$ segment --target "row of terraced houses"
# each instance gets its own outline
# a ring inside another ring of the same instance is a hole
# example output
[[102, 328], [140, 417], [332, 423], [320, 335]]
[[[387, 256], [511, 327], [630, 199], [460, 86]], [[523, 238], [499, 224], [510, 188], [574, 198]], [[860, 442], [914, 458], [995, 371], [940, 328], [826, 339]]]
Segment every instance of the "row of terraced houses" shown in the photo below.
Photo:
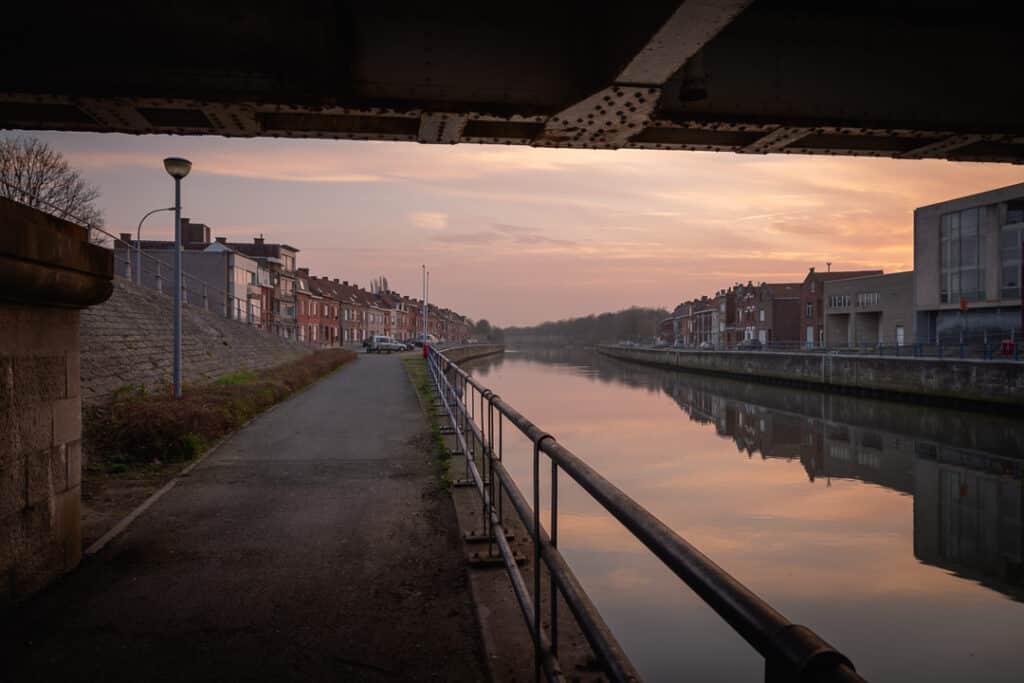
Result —
[[[404, 341], [420, 338], [423, 333], [424, 301], [393, 291], [370, 291], [346, 280], [310, 274], [310, 269], [297, 267], [298, 248], [283, 243], [268, 243], [262, 235], [251, 242], [230, 242], [222, 236], [212, 240], [209, 226], [182, 218], [182, 270], [186, 274], [183, 291], [186, 302], [203, 306], [224, 316], [284, 337], [323, 347], [357, 345], [375, 335], [391, 336]], [[155, 289], [169, 292], [171, 272], [160, 265], [172, 263], [174, 244], [168, 241], [134, 240], [130, 234], [122, 234], [115, 248], [115, 267], [118, 274]], [[442, 341], [462, 342], [469, 338], [471, 323], [464, 315], [430, 304], [427, 313], [427, 333]]]
[[698, 348], [729, 348], [750, 340], [776, 347], [873, 347], [910, 344], [1014, 344], [1021, 340], [1024, 309], [1021, 284], [1024, 279], [1024, 182], [917, 208], [914, 212], [914, 270], [884, 275], [881, 270], [840, 271], [810, 269], [802, 282], [741, 284], [679, 304], [668, 318], [659, 323], [658, 337], [665, 343]]

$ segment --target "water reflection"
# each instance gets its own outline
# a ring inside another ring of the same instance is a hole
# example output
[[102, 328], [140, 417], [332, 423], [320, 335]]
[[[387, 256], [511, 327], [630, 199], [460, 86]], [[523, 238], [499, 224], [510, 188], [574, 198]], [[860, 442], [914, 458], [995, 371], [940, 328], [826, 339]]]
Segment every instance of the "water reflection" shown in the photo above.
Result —
[[[472, 372], [538, 423], [553, 432], [605, 474], [794, 619], [811, 624], [855, 658], [863, 671], [884, 678], [946, 680], [1018, 680], [1024, 669], [1015, 634], [1024, 624], [1024, 610], [1013, 602], [985, 597], [986, 590], [1024, 602], [1024, 428], [1019, 420], [649, 368], [580, 351], [536, 349], [474, 362]], [[605, 572], [592, 583], [621, 624], [640, 624], [663, 617], [673, 579], [644, 580], [642, 554], [624, 555], [621, 539], [589, 511], [571, 521], [596, 538], [580, 555], [591, 563], [584, 572]], [[649, 629], [641, 637], [626, 632], [627, 650], [639, 649], [649, 678], [670, 678], [674, 659], [657, 648], [672, 650], [674, 639]], [[680, 429], [659, 406], [667, 396], [699, 431]], [[748, 667], [721, 674], [719, 662], [708, 662], [700, 677], [726, 680], [752, 671]], [[795, 468], [814, 489], [799, 491], [779, 469]], [[778, 466], [737, 469], [736, 458]], [[673, 628], [705, 627], [682, 616]], [[718, 447], [702, 437], [714, 430]], [[644, 390], [645, 400], [621, 387]], [[631, 609], [646, 598], [645, 611]]]

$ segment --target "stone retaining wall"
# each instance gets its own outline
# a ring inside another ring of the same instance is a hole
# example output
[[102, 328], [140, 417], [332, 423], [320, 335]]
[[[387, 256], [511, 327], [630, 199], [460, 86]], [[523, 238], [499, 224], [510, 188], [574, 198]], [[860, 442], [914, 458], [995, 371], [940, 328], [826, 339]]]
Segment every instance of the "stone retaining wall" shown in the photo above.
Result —
[[457, 346], [440, 350], [452, 361], [457, 364], [463, 362], [482, 357], [504, 352], [504, 346], [495, 344], [476, 344], [472, 345]]
[[[152, 290], [137, 287], [124, 278], [116, 277], [113, 296], [103, 304], [83, 311], [81, 315], [81, 365], [82, 401], [86, 404], [101, 402], [123, 386], [141, 385], [150, 390], [170, 390], [172, 375], [172, 297]], [[183, 348], [183, 382], [204, 382], [241, 369], [267, 367], [284, 363], [311, 352], [310, 347], [222, 317], [195, 305], [184, 304], [182, 312]]]
[[985, 403], [1024, 407], [1024, 362], [898, 357], [847, 356], [811, 353], [748, 352], [730, 351], [725, 352], [602, 346], [597, 350], [607, 356], [653, 365], [737, 376], [749, 379], [782, 381], [822, 388], [833, 388], [925, 397], [931, 399]]

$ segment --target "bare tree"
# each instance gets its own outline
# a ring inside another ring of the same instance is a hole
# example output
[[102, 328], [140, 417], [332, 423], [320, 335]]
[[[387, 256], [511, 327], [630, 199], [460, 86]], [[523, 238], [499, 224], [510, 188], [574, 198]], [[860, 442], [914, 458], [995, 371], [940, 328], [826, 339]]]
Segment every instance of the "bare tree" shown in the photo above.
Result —
[[[92, 228], [101, 228], [104, 224], [103, 214], [95, 203], [100, 194], [97, 188], [85, 180], [76, 169], [72, 168], [61, 154], [44, 142], [32, 137], [0, 138], [0, 196], [13, 200], [70, 221]], [[104, 237], [101, 232], [90, 230], [90, 241], [102, 243]]]

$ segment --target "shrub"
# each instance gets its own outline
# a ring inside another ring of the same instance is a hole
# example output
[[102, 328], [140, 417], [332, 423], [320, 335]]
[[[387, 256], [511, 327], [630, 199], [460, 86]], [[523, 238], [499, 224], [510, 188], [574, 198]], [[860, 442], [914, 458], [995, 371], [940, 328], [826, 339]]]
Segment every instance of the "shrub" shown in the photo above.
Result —
[[339, 348], [317, 352], [297, 360], [268, 369], [240, 371], [228, 374], [209, 384], [187, 386], [181, 399], [175, 400], [165, 392], [148, 394], [135, 388], [118, 391], [107, 404], [86, 409], [83, 415], [83, 444], [93, 459], [103, 461], [106, 471], [123, 471], [133, 464], [185, 461], [196, 457], [212, 444], [284, 398], [355, 358], [356, 354]]

